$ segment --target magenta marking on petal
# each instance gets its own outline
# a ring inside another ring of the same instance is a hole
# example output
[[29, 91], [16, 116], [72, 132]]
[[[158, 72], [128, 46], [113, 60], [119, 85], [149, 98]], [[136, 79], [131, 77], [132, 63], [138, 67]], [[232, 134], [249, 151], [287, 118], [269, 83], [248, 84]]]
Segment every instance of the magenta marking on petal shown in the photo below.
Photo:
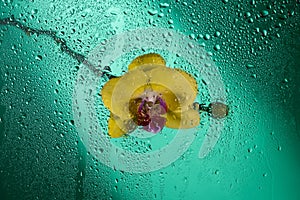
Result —
[[140, 111], [142, 110], [145, 103], [145, 100], [143, 99], [138, 109], [138, 112], [142, 112]]
[[149, 125], [143, 127], [143, 129], [149, 132], [156, 133], [160, 132], [163, 128], [165, 126], [166, 120], [165, 118], [158, 116], [156, 116], [151, 118], [151, 123], [150, 121]]
[[160, 97], [156, 95], [155, 100], [156, 101], [150, 100], [146, 99], [148, 98], [143, 98], [138, 108], [137, 119], [137, 123], [139, 126], [143, 126], [143, 129], [149, 132], [153, 133], [157, 133], [161, 131], [165, 125], [166, 124], [166, 120], [163, 116], [162, 118], [161, 115], [166, 113], [167, 111], [167, 105], [165, 101]]
[[167, 111], [167, 105], [165, 101], [160, 97], [158, 97], [158, 99], [160, 103], [160, 104], [164, 109], [166, 113]]

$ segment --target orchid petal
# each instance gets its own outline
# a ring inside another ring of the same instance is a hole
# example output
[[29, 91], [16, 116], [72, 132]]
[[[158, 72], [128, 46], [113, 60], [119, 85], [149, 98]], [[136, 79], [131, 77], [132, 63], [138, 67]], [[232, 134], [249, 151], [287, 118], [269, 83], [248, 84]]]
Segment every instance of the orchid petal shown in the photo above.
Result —
[[186, 111], [182, 112], [178, 111], [174, 112], [169, 112], [167, 113], [167, 117], [166, 126], [169, 128], [179, 129], [183, 129], [192, 128], [198, 126], [200, 122], [200, 117], [199, 112], [191, 108]]
[[154, 53], [150, 53], [148, 54], [142, 55], [136, 58], [129, 64], [128, 69], [129, 71], [137, 68], [143, 65], [152, 64], [160, 65], [161, 66], [165, 66], [166, 62], [165, 61], [159, 54]]

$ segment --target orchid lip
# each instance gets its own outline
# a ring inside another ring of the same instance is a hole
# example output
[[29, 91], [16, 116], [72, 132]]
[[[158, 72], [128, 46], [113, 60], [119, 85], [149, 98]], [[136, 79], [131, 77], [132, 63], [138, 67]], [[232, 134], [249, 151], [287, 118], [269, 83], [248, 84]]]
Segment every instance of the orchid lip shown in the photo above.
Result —
[[167, 112], [167, 104], [159, 94], [153, 91], [144, 91], [146, 92], [142, 95], [141, 96], [142, 98], [137, 110], [136, 117], [136, 121], [137, 125], [142, 126], [143, 126], [143, 129], [149, 132], [156, 133], [162, 130], [165, 125], [166, 121], [165, 117], [160, 116]]

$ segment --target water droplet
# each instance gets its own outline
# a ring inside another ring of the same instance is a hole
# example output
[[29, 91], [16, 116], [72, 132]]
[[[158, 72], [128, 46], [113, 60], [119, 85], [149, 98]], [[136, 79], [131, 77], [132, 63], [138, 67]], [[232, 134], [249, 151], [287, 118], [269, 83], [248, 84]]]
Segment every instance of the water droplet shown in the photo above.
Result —
[[33, 9], [32, 11], [31, 9], [31, 14], [35, 14], [38, 13], [38, 9]]
[[204, 37], [205, 40], [209, 40], [210, 39], [210, 35], [209, 34], [205, 34]]
[[250, 64], [248, 64], [245, 66], [249, 69], [254, 68], [254, 65]]
[[183, 2], [182, 5], [187, 6], [189, 4], [187, 2]]
[[164, 13], [160, 13], [159, 12], [158, 17], [163, 17], [164, 15]]
[[191, 39], [195, 39], [196, 35], [195, 37], [195, 34], [190, 34]]
[[160, 7], [163, 8], [169, 7], [169, 4], [167, 3], [160, 3]]
[[250, 12], [246, 12], [245, 15], [246, 18], [248, 18], [252, 15], [251, 14]]
[[159, 12], [157, 10], [151, 9], [147, 11], [149, 12], [148, 13], [151, 15], [155, 15]]
[[42, 56], [40, 55], [38, 55], [34, 58], [37, 60], [41, 61], [42, 60]]
[[267, 36], [267, 30], [263, 30], [262, 32], [263, 36]]
[[213, 47], [215, 48], [213, 49], [217, 51], [220, 50], [221, 46], [220, 48], [220, 45], [217, 44]]
[[154, 21], [152, 17], [150, 20], [149, 18], [149, 23], [150, 25], [153, 24]]
[[248, 22], [251, 23], [255, 22], [254, 21], [254, 19], [253, 18], [249, 18]]
[[261, 13], [262, 17], [264, 17], [268, 16], [269, 12], [267, 10], [263, 10]]
[[216, 37], [218, 37], [222, 34], [218, 31], [216, 31], [214, 35]]
[[74, 126], [75, 122], [74, 124], [74, 120], [70, 120], [69, 124], [73, 126]]
[[190, 48], [194, 48], [195, 47], [192, 43], [188, 43], [188, 45]]

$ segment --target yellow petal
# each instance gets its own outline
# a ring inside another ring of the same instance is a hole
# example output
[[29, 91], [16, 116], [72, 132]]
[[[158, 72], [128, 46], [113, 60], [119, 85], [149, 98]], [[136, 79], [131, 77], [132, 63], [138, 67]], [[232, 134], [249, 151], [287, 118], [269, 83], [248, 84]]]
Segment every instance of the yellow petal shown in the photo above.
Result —
[[108, 121], [108, 131], [110, 136], [115, 138], [120, 137], [125, 134], [128, 133], [129, 133], [136, 129], [137, 125], [135, 123], [132, 119], [121, 119], [121, 118], [117, 116], [112, 113], [111, 113], [110, 117]]
[[165, 61], [159, 54], [154, 53], [151, 53], [147, 54], [140, 56], [136, 58], [129, 64], [128, 69], [128, 70], [132, 70], [138, 68], [140, 66], [149, 64], [153, 64], [158, 65], [165, 66], [166, 62]]
[[184, 76], [189, 83], [191, 88], [193, 88], [194, 93], [196, 96], [198, 92], [197, 83], [194, 77], [191, 75], [180, 69], [176, 68], [176, 70]]
[[103, 87], [101, 91], [101, 94], [103, 102], [106, 107], [111, 110], [111, 104], [112, 94], [118, 81], [121, 79], [119, 78], [113, 78], [109, 80]]
[[131, 117], [129, 110], [129, 103], [132, 96], [137, 89], [145, 85], [147, 85], [148, 79], [146, 75], [142, 70], [136, 69], [137, 70], [132, 70], [127, 73], [121, 77], [119, 81], [116, 82], [115, 86], [113, 91], [111, 91], [111, 107], [109, 107], [112, 113], [113, 113], [118, 116], [122, 119], [130, 119]]
[[183, 129], [192, 128], [198, 126], [200, 122], [200, 117], [199, 113], [195, 110], [191, 108], [189, 110], [182, 112], [178, 111], [174, 112], [169, 112], [167, 113], [167, 117], [166, 126], [170, 128], [177, 129]]
[[118, 125], [113, 117], [114, 116], [111, 116], [108, 121], [108, 134], [113, 138], [118, 138], [124, 135], [125, 133], [126, 135], [126, 131], [123, 131]]
[[[149, 77], [150, 79], [150, 83], [153, 84], [160, 85], [166, 88], [174, 94], [177, 98], [182, 111], [184, 111], [193, 103], [195, 99], [197, 94], [197, 90], [194, 88], [198, 88], [196, 83], [191, 76], [182, 71], [180, 71], [166, 67], [165, 68], [157, 67], [145, 72]], [[169, 105], [173, 102], [166, 102], [168, 106]]]
[[131, 99], [135, 99], [141, 96], [145, 91], [150, 90], [156, 92], [161, 95], [163, 100], [167, 103], [168, 110], [170, 110], [174, 111], [177, 109], [179, 109], [180, 105], [179, 101], [174, 93], [164, 86], [159, 84], [149, 83], [150, 84], [142, 85], [140, 88], [136, 89], [132, 95]]

